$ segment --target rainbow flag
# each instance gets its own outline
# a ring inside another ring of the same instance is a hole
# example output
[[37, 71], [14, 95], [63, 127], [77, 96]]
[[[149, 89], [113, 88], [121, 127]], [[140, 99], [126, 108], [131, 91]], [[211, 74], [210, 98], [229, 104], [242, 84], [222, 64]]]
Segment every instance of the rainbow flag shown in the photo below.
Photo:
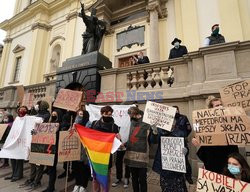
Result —
[[105, 192], [107, 192], [109, 187], [108, 186], [108, 170], [110, 155], [115, 135], [114, 133], [107, 133], [98, 131], [88, 128], [82, 126], [76, 123], [75, 127], [79, 135], [81, 141], [87, 152], [90, 161], [91, 167], [92, 165], [94, 179], [96, 179], [105, 190]]

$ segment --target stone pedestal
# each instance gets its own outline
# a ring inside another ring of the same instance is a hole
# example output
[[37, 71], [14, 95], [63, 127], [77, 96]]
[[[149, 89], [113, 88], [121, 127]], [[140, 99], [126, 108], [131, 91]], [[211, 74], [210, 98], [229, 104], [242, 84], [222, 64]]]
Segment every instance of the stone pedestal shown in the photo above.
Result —
[[98, 72], [100, 70], [112, 68], [112, 64], [107, 57], [96, 51], [87, 54], [74, 57], [68, 59], [64, 62], [63, 63], [62, 67], [58, 68], [56, 75], [57, 76], [56, 89], [56, 93], [58, 93], [59, 89], [64, 88], [73, 89], [76, 87], [81, 87], [85, 90], [83, 91], [91, 90], [95, 90], [97, 94], [100, 90], [100, 76]]

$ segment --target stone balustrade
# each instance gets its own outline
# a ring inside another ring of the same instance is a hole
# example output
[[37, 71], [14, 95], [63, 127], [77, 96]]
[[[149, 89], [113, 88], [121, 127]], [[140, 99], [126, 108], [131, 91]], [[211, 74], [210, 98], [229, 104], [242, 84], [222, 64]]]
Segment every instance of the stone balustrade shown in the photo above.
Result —
[[180, 58], [158, 62], [138, 65], [122, 68], [114, 68], [100, 71], [101, 77], [101, 92], [123, 92], [123, 101], [126, 100], [126, 92], [131, 91], [142, 92], [163, 91], [163, 99], [170, 99], [194, 97], [196, 96], [201, 97], [205, 95], [218, 93], [219, 88], [227, 84], [247, 78], [250, 78], [250, 41], [241, 42], [237, 42], [233, 42], [206, 47], [201, 48], [197, 51], [189, 53]]

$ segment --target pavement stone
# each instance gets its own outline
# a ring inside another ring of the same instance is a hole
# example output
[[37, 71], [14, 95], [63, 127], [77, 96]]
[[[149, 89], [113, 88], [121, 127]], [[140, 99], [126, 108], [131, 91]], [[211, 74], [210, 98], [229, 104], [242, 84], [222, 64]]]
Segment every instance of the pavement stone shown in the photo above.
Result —
[[[28, 177], [30, 172], [29, 165], [28, 163], [25, 163], [24, 168], [24, 178], [20, 180], [15, 182], [11, 182], [8, 180], [4, 180], [4, 177], [11, 174], [11, 167], [0, 169], [0, 192], [24, 192], [28, 191], [22, 188], [19, 188], [19, 185], [24, 183]], [[161, 192], [161, 190], [159, 182], [159, 175], [154, 172], [151, 170], [149, 170], [148, 175], [148, 192]], [[130, 183], [128, 188], [126, 189], [123, 188], [123, 184], [121, 184], [116, 187], [111, 187], [110, 192], [132, 192], [131, 180], [130, 178]], [[56, 192], [65, 192], [65, 187], [66, 179], [64, 178], [62, 179], [57, 179], [56, 184]], [[48, 183], [48, 175], [44, 174], [42, 181], [42, 187], [36, 190], [31, 191], [33, 192], [40, 192], [46, 188]], [[70, 181], [72, 182], [68, 183], [67, 192], [71, 192], [73, 189], [74, 185], [74, 181]], [[63, 169], [63, 165], [62, 163], [58, 163], [58, 167], [57, 174], [61, 174], [64, 170]], [[195, 185], [189, 185], [187, 184], [189, 192], [195, 192]], [[112, 179], [111, 183], [116, 180], [115, 179], [115, 168], [112, 168]], [[91, 191], [91, 182], [90, 181], [87, 189], [88, 191], [89, 192]]]

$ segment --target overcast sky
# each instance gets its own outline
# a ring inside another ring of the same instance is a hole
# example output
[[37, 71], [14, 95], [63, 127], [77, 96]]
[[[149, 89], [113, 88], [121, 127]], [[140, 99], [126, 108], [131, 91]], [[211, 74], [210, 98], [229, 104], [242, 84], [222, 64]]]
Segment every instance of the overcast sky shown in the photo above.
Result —
[[[1, 22], [12, 17], [13, 15], [14, 8], [15, 4], [15, 0], [0, 0], [0, 22]], [[0, 44], [3, 44], [3, 39], [5, 39], [5, 35], [6, 35], [4, 31], [0, 29]]]

